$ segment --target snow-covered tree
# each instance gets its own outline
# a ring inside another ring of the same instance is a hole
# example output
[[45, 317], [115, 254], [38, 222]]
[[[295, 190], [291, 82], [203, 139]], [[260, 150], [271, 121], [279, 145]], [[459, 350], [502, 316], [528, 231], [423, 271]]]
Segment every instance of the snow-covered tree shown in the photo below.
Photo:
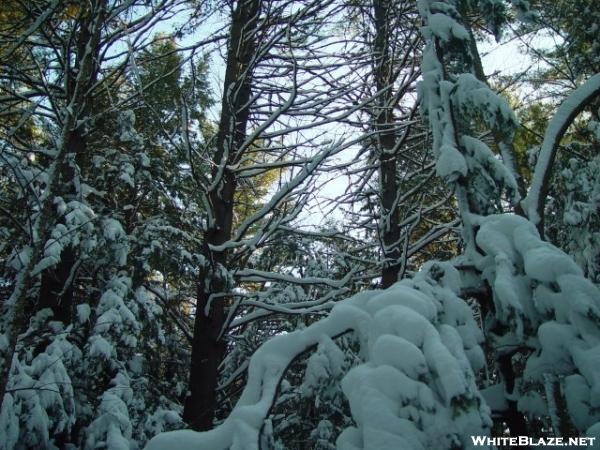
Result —
[[[496, 420], [496, 432], [535, 436], [597, 436], [600, 426], [595, 410], [598, 382], [593, 368], [598, 356], [600, 292], [573, 259], [540, 235], [554, 157], [562, 136], [577, 114], [599, 94], [600, 75], [594, 75], [568, 96], [548, 125], [528, 189], [519, 186], [519, 172], [510, 143], [518, 122], [508, 104], [491, 90], [482, 77], [475, 42], [467, 17], [470, 8], [498, 6], [484, 11], [506, 12], [503, 2], [422, 1], [418, 2], [426, 45], [422, 65], [423, 80], [419, 86], [421, 107], [430, 125], [437, 173], [454, 190], [462, 224], [464, 254], [448, 262], [428, 262], [411, 279], [404, 279], [383, 291], [366, 291], [337, 304], [328, 316], [303, 329], [270, 339], [255, 352], [249, 364], [247, 383], [237, 405], [221, 425], [206, 433], [176, 432], [159, 435], [146, 446], [155, 450], [176, 441], [181, 448], [265, 448], [272, 442], [271, 407], [290, 390], [282, 380], [291, 364], [306, 351], [317, 349], [309, 360], [303, 385], [312, 387], [321, 372], [334, 379], [344, 365], [334, 339], [345, 333], [355, 333], [361, 362], [346, 373], [341, 382], [354, 422], [337, 437], [336, 447], [341, 449], [378, 448], [444, 449], [473, 447], [472, 435], [490, 435]], [[484, 15], [490, 27], [498, 32], [506, 17], [503, 13]], [[484, 327], [475, 321], [473, 311], [466, 300], [475, 301]], [[495, 362], [487, 378], [478, 375], [486, 366], [486, 358]], [[526, 2], [514, 2], [522, 16], [531, 13]], [[493, 149], [481, 137], [487, 130], [495, 138]], [[331, 425], [322, 423], [321, 431], [325, 437]]]
[[[343, 136], [335, 140], [323, 139], [323, 127], [339, 122], [361, 106], [344, 104], [340, 100], [351, 87], [350, 82], [338, 83], [337, 68], [343, 64], [341, 56], [335, 54], [337, 42], [322, 32], [331, 27], [329, 16], [335, 17], [340, 7], [335, 1], [279, 2], [245, 0], [234, 3], [228, 13], [229, 31], [226, 53], [220, 117], [213, 142], [203, 148], [189, 150], [199, 152], [210, 168], [203, 172], [196, 168], [197, 189], [205, 209], [205, 227], [198, 252], [201, 256], [198, 273], [188, 393], [183, 417], [194, 429], [211, 430], [215, 419], [220, 366], [231, 349], [229, 335], [238, 333], [236, 328], [253, 320], [260, 320], [272, 309], [277, 293], [272, 284], [292, 285], [322, 284], [336, 291], [351, 281], [349, 276], [336, 279], [331, 277], [302, 279], [285, 269], [277, 273], [272, 270], [273, 264], [253, 266], [262, 253], [267, 253], [290, 233], [296, 233], [294, 223], [309, 201], [321, 165], [353, 143]], [[240, 202], [247, 198], [248, 189], [258, 192], [258, 180], [274, 172], [279, 175], [264, 199], [256, 199], [260, 208], [246, 208], [247, 217], [235, 217], [244, 209]], [[292, 305], [296, 310], [315, 306], [309, 296], [302, 296]], [[262, 283], [262, 290], [249, 286], [254, 283]], [[235, 316], [247, 315], [247, 320]]]
[[[3, 203], [15, 199], [2, 216], [4, 254], [1, 280], [7, 293], [2, 302], [1, 342], [2, 448], [134, 448], [159, 431], [178, 425], [175, 379], [153, 385], [149, 365], [157, 362], [152, 351], [165, 343], [165, 314], [156, 297], [143, 286], [150, 277], [170, 263], [163, 257], [159, 266], [151, 257], [152, 246], [172, 233], [185, 243], [185, 228], [174, 222], [173, 197], [165, 187], [165, 165], [175, 171], [184, 159], [171, 155], [166, 165], [154, 151], [162, 137], [157, 129], [139, 119], [148, 118], [148, 107], [174, 108], [159, 99], [140, 108], [138, 99], [145, 87], [174, 79], [164, 70], [152, 71], [147, 61], [135, 61], [147, 44], [157, 56], [159, 36], [147, 36], [155, 21], [169, 17], [175, 9], [186, 7], [185, 2], [115, 2], [99, 0], [82, 4], [57, 1], [45, 1], [9, 4], [16, 23], [2, 23], [3, 40], [2, 113], [11, 119], [1, 122]], [[174, 245], [166, 253], [172, 258], [182, 255], [182, 248]], [[132, 82], [144, 68], [151, 73], [141, 80], [145, 86]], [[153, 366], [161, 377], [165, 363]], [[11, 26], [21, 32], [10, 34]], [[170, 332], [169, 342], [178, 335]]]

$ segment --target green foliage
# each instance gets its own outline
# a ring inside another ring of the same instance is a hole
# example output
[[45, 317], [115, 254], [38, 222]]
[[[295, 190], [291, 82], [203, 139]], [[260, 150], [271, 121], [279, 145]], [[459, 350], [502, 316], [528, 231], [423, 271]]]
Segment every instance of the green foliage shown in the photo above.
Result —
[[569, 78], [575, 81], [600, 71], [600, 40], [598, 30], [600, 26], [600, 10], [595, 0], [548, 0], [536, 5], [538, 15], [533, 25], [544, 30], [549, 30], [556, 38], [556, 44], [545, 50], [538, 50], [537, 56], [551, 62], [551, 66], [546, 73], [547, 78]]

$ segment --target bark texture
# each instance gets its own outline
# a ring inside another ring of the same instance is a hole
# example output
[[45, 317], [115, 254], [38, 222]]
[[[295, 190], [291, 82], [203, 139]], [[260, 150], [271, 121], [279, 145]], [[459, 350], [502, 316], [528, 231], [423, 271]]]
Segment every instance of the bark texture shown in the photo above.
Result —
[[228, 167], [238, 162], [243, 152], [241, 148], [246, 136], [252, 80], [252, 71], [256, 54], [256, 30], [260, 8], [260, 0], [246, 0], [239, 2], [233, 14], [227, 58], [222, 107], [212, 171], [213, 187], [208, 194], [212, 217], [204, 239], [203, 252], [207, 262], [199, 277], [197, 289], [197, 302], [192, 343], [190, 374], [188, 394], [184, 407], [183, 418], [191, 428], [199, 431], [212, 430], [217, 404], [216, 390], [218, 379], [218, 367], [226, 352], [226, 345], [220, 333], [225, 323], [226, 295], [231, 288], [225, 273], [228, 259], [228, 251], [215, 251], [212, 247], [221, 245], [230, 240], [233, 220], [234, 198], [237, 186], [235, 175]]

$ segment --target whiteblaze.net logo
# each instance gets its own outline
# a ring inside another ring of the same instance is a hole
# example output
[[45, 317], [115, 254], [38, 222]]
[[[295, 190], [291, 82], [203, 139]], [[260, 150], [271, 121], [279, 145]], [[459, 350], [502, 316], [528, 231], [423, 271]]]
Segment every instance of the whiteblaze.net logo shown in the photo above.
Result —
[[559, 447], [564, 446], [594, 446], [595, 437], [572, 437], [568, 438], [556, 437], [534, 438], [526, 436], [500, 437], [476, 436], [471, 436], [472, 441], [474, 446], [518, 446], [541, 447], [548, 447], [555, 446]]

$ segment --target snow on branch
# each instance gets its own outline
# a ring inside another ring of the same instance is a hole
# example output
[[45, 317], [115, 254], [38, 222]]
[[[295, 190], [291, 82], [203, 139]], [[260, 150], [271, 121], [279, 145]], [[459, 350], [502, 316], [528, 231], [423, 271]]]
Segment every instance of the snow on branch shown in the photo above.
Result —
[[145, 450], [160, 450], [177, 446], [178, 450], [194, 450], [198, 448], [223, 449], [258, 449], [259, 434], [264, 420], [267, 416], [275, 397], [282, 375], [295, 358], [311, 347], [316, 346], [323, 336], [333, 337], [341, 334], [356, 326], [366, 314], [356, 308], [341, 304], [333, 310], [328, 318], [317, 322], [305, 329], [284, 335], [280, 335], [268, 341], [259, 348], [251, 359], [248, 371], [248, 382], [238, 403], [228, 418], [218, 427], [210, 431], [202, 433], [188, 430], [183, 430], [160, 434], [148, 443]]
[[[477, 244], [485, 255], [475, 263], [492, 290], [495, 316], [498, 326], [489, 331], [489, 339], [495, 341], [501, 353], [507, 349], [524, 348], [528, 349], [523, 372], [519, 376], [517, 392], [507, 393], [517, 399], [518, 410], [529, 417], [550, 416], [553, 424], [563, 424], [554, 431], [559, 434], [567, 421], [582, 436], [600, 436], [600, 414], [596, 411], [600, 403], [600, 379], [597, 374], [597, 363], [600, 359], [600, 292], [598, 287], [585, 278], [581, 269], [569, 256], [556, 247], [542, 240], [534, 224], [519, 216], [507, 214], [477, 218], [476, 224], [480, 227], [476, 237]], [[557, 412], [554, 407], [557, 388], [565, 403], [564, 411]], [[537, 390], [547, 385], [548, 380], [555, 380], [543, 397]]]
[[[285, 314], [305, 314], [329, 310], [336, 304], [335, 300], [347, 294], [349, 290], [348, 288], [342, 288], [329, 291], [327, 294], [317, 299], [304, 301], [285, 303], [285, 307], [280, 306], [276, 310], [275, 305], [268, 304], [261, 300], [251, 301], [245, 300], [240, 303], [239, 307], [252, 306], [258, 307], [252, 312], [240, 317], [233, 318], [226, 324], [229, 329], [234, 329], [245, 325], [255, 321], [261, 320], [277, 312], [281, 311], [279, 308], [285, 308]], [[259, 295], [259, 298], [268, 298], [268, 294]]]
[[388, 290], [363, 292], [337, 304], [327, 318], [321, 319], [307, 328], [273, 338], [261, 346], [252, 357], [248, 370], [248, 382], [238, 403], [228, 418], [218, 428], [202, 433], [186, 430], [163, 433], [149, 442], [145, 450], [159, 450], [176, 446], [180, 450], [191, 450], [196, 448], [251, 450], [260, 448], [261, 432], [277, 395], [280, 383], [287, 369], [296, 358], [322, 342], [327, 341], [348, 331], [355, 332], [365, 362], [347, 373], [342, 382], [343, 391], [348, 398], [356, 426], [347, 428], [337, 440], [338, 449], [375, 449], [384, 439], [389, 448], [425, 449], [430, 448], [448, 449], [460, 445], [467, 445], [472, 434], [484, 435], [488, 433], [491, 422], [488, 409], [474, 384], [474, 372], [482, 367], [484, 361], [479, 342], [483, 339], [469, 306], [455, 294], [460, 290], [458, 272], [450, 264], [430, 263], [414, 279], [401, 281]]
[[275, 281], [294, 284], [326, 285], [335, 288], [341, 288], [350, 282], [355, 272], [351, 271], [341, 280], [335, 280], [326, 278], [312, 277], [304, 277], [300, 278], [280, 273], [262, 271], [253, 269], [243, 269], [235, 272], [234, 276], [238, 277], [245, 282], [260, 281]]
[[591, 77], [582, 85], [572, 92], [560, 106], [547, 127], [534, 171], [532, 183], [527, 196], [522, 203], [529, 218], [533, 223], [543, 228], [543, 216], [545, 199], [548, 189], [548, 184], [552, 170], [553, 163], [561, 140], [570, 125], [580, 112], [600, 95], [600, 73]]
[[[252, 225], [264, 218], [289, 197], [290, 193], [303, 184], [314, 172], [319, 165], [338, 148], [335, 144], [316, 155], [311, 162], [304, 167], [298, 174], [286, 183], [274, 194], [270, 200], [266, 203], [255, 213], [246, 218], [239, 226], [233, 239], [221, 245], [210, 245], [211, 251], [223, 251], [228, 248], [235, 247]], [[256, 244], [262, 235], [259, 233], [252, 239], [244, 242], [251, 246]]]

